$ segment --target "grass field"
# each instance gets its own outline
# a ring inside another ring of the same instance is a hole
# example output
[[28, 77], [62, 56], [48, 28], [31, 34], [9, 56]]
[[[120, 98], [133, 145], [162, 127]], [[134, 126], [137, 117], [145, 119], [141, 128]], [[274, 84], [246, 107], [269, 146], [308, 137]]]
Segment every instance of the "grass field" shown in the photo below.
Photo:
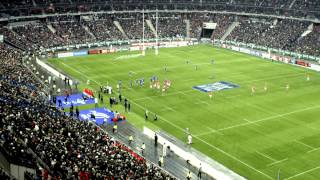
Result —
[[[193, 135], [194, 147], [239, 174], [249, 179], [259, 180], [266, 179], [277, 179], [277, 175], [280, 168], [280, 179], [299, 179], [308, 180], [320, 178], [320, 79], [319, 73], [290, 65], [268, 61], [255, 57], [227, 50], [204, 45], [167, 49], [160, 49], [160, 54], [156, 57], [153, 50], [147, 51], [145, 57], [119, 58], [129, 54], [136, 54], [140, 52], [124, 52], [107, 55], [93, 55], [82, 57], [73, 57], [62, 59], [49, 59], [50, 63], [82, 82], [82, 87], [86, 86], [85, 82], [90, 79], [92, 88], [98, 89], [99, 85], [109, 83], [115, 88], [118, 80], [122, 80], [123, 87], [122, 94], [130, 99], [133, 112], [127, 114], [129, 121], [140, 128], [145, 125], [154, 129], [160, 129], [186, 142], [184, 130], [187, 126]], [[214, 98], [210, 100], [207, 93], [192, 89], [193, 86], [212, 83], [220, 81], [226, 81], [238, 84], [240, 88], [214, 92]], [[172, 84], [166, 95], [162, 96], [160, 92], [149, 88], [149, 80], [152, 75], [157, 75], [161, 80], [170, 79]], [[145, 108], [158, 114], [159, 120], [145, 122], [144, 117]], [[129, 88], [129, 81], [143, 77], [146, 79], [145, 87], [137, 87]], [[256, 86], [256, 94], [251, 95], [251, 86]], [[266, 93], [263, 88], [266, 82], [268, 89]], [[306, 74], [310, 75], [310, 81], [306, 81]], [[123, 110], [123, 106], [119, 106], [115, 109]], [[291, 85], [287, 92], [286, 88], [287, 84]], [[169, 72], [163, 71], [166, 65]], [[128, 75], [132, 70], [132, 78]], [[211, 59], [216, 60], [211, 65]], [[197, 64], [198, 70], [194, 69]]]

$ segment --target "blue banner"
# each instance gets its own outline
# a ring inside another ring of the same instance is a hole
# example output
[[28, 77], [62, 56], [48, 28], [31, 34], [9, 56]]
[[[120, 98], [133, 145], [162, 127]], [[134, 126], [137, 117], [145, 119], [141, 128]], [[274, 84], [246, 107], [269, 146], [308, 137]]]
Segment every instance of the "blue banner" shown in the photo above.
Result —
[[94, 98], [84, 98], [83, 94], [81, 93], [77, 94], [73, 94], [68, 97], [66, 96], [57, 96], [56, 99], [56, 106], [59, 107], [65, 107], [63, 108], [70, 107], [72, 103], [73, 105], [74, 106], [79, 106], [89, 104], [93, 104], [95, 103]]
[[81, 51], [73, 52], [73, 56], [84, 56], [88, 55], [88, 51], [86, 49], [85, 51]]
[[[108, 109], [104, 108], [95, 108], [97, 109], [81, 110], [80, 113], [80, 120], [92, 121], [96, 123], [97, 125], [101, 125], [105, 123], [111, 124], [113, 123], [112, 119], [114, 118], [114, 113]], [[125, 122], [124, 120], [123, 122]]]

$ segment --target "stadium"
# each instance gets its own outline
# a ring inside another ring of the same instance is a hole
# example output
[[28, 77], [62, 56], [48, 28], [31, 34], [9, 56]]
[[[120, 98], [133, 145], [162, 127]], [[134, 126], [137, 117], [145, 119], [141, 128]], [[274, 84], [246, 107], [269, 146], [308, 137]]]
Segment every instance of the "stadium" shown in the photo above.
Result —
[[0, 131], [1, 138], [0, 155], [0, 179], [32, 180], [47, 179], [113, 180], [124, 179], [172, 180], [176, 179], [233, 180], [259, 180], [270, 179], [315, 180], [320, 179], [320, 56], [320, 0], [314, 0], [20, 0], [1, 0], [0, 5], [0, 52], [1, 56]]

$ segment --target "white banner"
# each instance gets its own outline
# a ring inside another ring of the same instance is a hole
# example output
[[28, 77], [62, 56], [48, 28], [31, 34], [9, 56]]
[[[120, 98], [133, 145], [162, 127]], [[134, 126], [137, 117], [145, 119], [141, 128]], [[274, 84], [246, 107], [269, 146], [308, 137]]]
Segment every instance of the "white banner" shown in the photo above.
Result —
[[203, 24], [203, 28], [206, 29], [216, 29], [217, 23], [204, 22]]
[[73, 52], [66, 52], [64, 53], [58, 53], [58, 58], [68, 57], [72, 57], [73, 56]]

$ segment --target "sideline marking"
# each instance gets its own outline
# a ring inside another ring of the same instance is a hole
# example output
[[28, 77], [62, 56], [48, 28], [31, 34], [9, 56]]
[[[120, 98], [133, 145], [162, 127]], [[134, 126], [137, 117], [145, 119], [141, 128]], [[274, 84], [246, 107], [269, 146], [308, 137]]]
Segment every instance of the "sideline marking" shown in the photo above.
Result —
[[303, 172], [297, 174], [290, 177], [286, 178], [287, 180], [290, 179], [294, 178], [303, 174], [305, 174], [309, 172], [313, 171], [320, 168], [320, 166], [318, 166], [316, 167]]
[[266, 166], [270, 167], [268, 166], [273, 166], [273, 165], [281, 163], [289, 159], [287, 158], [280, 160], [269, 164]]
[[269, 156], [261, 152], [257, 151], [255, 152], [262, 156], [266, 158], [275, 162], [276, 162], [278, 161]]
[[315, 149], [315, 148], [309, 145], [297, 140], [294, 141], [299, 144], [300, 144], [312, 149], [312, 150]]

